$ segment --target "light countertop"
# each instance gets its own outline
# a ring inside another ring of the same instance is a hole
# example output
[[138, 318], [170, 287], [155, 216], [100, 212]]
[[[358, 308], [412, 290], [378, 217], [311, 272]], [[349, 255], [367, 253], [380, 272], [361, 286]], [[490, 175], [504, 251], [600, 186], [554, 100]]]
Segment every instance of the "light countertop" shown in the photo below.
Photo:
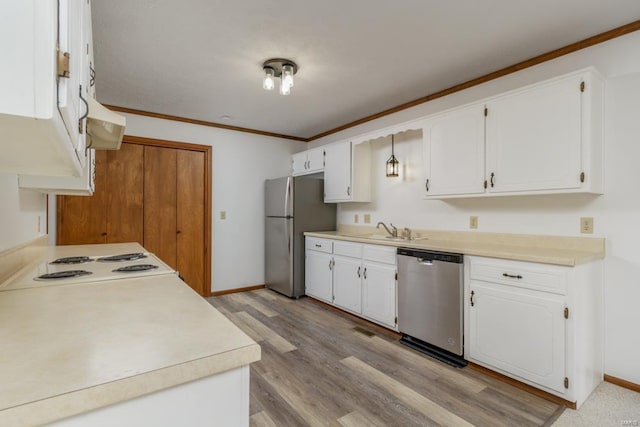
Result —
[[10, 291], [0, 293], [0, 410], [0, 425], [29, 425], [49, 422], [246, 365], [260, 359], [260, 347], [251, 339], [173, 274], [146, 277]]
[[382, 238], [369, 238], [366, 230], [341, 230], [323, 232], [304, 232], [306, 236], [371, 244], [458, 253], [462, 254], [541, 263], [568, 266], [573, 266], [604, 258], [604, 239], [594, 238], [518, 235], [490, 233], [442, 232], [423, 231], [419, 240], [394, 240]]

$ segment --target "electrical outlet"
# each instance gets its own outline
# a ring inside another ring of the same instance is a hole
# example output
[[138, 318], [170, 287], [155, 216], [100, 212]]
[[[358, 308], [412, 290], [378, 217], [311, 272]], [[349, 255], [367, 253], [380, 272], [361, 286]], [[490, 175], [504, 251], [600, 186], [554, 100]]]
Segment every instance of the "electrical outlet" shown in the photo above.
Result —
[[371, 215], [369, 214], [364, 214], [364, 222], [365, 224], [369, 224], [371, 221]]
[[226, 211], [220, 211], [219, 216], [221, 221], [222, 220], [226, 220]]
[[593, 234], [594, 230], [594, 222], [593, 217], [581, 217], [580, 220], [580, 232], [584, 234]]
[[356, 225], [359, 221], [359, 216], [358, 214], [354, 214], [354, 222]]
[[469, 219], [469, 228], [472, 229], [477, 229], [478, 227], [478, 217], [476, 216], [470, 216]]

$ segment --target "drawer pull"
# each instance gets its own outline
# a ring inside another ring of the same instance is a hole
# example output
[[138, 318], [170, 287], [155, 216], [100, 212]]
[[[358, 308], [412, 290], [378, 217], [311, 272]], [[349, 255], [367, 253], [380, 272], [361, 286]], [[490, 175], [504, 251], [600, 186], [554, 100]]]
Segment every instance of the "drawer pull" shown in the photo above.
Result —
[[320, 248], [323, 246], [321, 244], [317, 244], [316, 242], [315, 247]]
[[506, 273], [503, 273], [503, 276], [509, 278], [520, 279], [524, 278], [522, 276], [518, 274], [519, 275], [514, 275]]

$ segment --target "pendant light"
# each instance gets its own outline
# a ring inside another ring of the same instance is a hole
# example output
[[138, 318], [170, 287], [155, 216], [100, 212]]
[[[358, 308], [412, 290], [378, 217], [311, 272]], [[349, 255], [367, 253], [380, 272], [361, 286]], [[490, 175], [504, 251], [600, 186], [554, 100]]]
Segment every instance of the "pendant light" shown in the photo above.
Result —
[[399, 162], [394, 154], [394, 135], [391, 135], [392, 151], [391, 157], [387, 160], [386, 165], [386, 177], [399, 177]]

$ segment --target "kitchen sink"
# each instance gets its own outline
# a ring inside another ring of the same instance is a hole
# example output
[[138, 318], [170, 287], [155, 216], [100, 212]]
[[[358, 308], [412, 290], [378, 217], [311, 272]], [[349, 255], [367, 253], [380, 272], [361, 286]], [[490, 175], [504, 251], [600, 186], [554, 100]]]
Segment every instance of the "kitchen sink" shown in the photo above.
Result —
[[395, 241], [412, 241], [425, 240], [428, 238], [426, 237], [416, 237], [409, 239], [405, 237], [399, 237], [401, 236], [396, 237], [390, 236], [388, 235], [375, 234], [367, 236], [367, 238], [376, 240]]

